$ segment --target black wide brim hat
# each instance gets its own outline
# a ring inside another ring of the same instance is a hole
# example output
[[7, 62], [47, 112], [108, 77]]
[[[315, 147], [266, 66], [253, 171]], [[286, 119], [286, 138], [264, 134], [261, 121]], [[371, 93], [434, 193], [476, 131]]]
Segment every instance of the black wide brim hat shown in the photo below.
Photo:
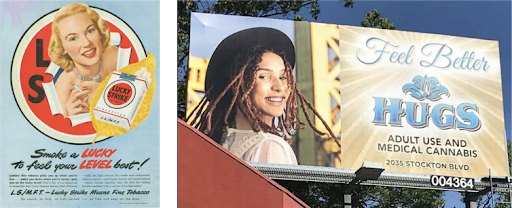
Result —
[[[264, 27], [256, 27], [239, 31], [227, 37], [218, 45], [209, 61], [206, 74], [205, 87], [205, 93], [210, 89], [209, 96], [218, 96], [225, 87], [229, 84], [239, 71], [236, 61], [243, 61], [243, 59], [248, 57], [253, 50], [257, 46], [270, 49], [274, 52], [279, 53], [284, 56], [283, 57], [290, 65], [293, 68], [295, 64], [295, 49], [293, 43], [287, 35], [276, 29]], [[214, 90], [210, 88], [215, 87]]]

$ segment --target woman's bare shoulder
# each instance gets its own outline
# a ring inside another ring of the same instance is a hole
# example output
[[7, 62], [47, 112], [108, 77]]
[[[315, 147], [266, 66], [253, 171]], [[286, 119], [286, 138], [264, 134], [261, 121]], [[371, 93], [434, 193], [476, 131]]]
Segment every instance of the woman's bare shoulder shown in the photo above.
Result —
[[104, 60], [108, 60], [108, 62], [112, 62], [117, 63], [117, 53], [119, 52], [119, 48], [113, 45], [109, 45], [105, 50], [103, 53], [102, 58]]
[[68, 99], [69, 94], [71, 85], [73, 82], [74, 75], [72, 71], [64, 71], [57, 79], [55, 83], [55, 88], [59, 101], [63, 102]]
[[105, 50], [103, 53], [103, 57], [106, 58], [113, 58], [117, 59], [117, 55], [119, 48], [113, 45], [109, 45]]
[[111, 72], [116, 70], [117, 64], [118, 53], [119, 49], [115, 46], [113, 45], [109, 45], [105, 50], [103, 53], [102, 58], [102, 64], [107, 71], [108, 69], [108, 73], [112, 73]]
[[55, 83], [55, 87], [57, 91], [58, 92], [63, 89], [64, 89], [64, 86], [68, 86], [70, 83], [71, 82], [70, 75], [73, 75], [73, 73], [70, 69], [70, 71], [64, 71], [60, 74]]

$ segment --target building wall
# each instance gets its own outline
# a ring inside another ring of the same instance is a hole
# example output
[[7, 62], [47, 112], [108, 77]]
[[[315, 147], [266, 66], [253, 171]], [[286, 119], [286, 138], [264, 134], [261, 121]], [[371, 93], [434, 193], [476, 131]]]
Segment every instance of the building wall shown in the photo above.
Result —
[[308, 207], [307, 205], [284, 188], [243, 161], [238, 158], [206, 136], [179, 119], [178, 120], [178, 207], [221, 207], [225, 208], [232, 207], [253, 207], [257, 208], [266, 207], [282, 207], [291, 208]]

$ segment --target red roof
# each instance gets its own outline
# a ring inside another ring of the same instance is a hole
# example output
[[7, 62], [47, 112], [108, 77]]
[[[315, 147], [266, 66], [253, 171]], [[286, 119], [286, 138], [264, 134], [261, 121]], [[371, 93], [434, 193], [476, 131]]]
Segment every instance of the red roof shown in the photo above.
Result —
[[253, 207], [257, 208], [268, 207], [280, 207], [292, 208], [310, 207], [283, 187], [228, 151], [205, 135], [178, 118], [178, 207], [220, 207], [224, 208], [231, 207]]

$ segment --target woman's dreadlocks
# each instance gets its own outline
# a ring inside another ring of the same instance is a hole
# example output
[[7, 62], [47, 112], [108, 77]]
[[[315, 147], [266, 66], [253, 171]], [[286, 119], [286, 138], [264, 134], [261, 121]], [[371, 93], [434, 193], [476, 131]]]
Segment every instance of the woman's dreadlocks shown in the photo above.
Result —
[[[325, 135], [327, 134], [317, 129], [311, 120], [307, 111], [306, 106], [317, 116], [328, 131], [330, 138], [334, 140], [340, 146], [339, 142], [335, 139], [336, 137], [325, 121], [299, 91], [297, 87], [293, 73], [293, 69], [287, 61], [283, 53], [273, 51], [270, 47], [256, 46], [249, 55], [238, 54], [232, 69], [233, 73], [229, 77], [232, 81], [225, 86], [218, 86], [214, 84], [210, 89], [205, 89], [206, 92], [203, 98], [186, 119], [186, 123], [194, 116], [190, 124], [201, 131], [206, 134], [219, 144], [222, 144], [222, 135], [225, 133], [226, 127], [236, 127], [235, 115], [237, 107], [249, 122], [255, 132], [263, 131], [277, 135], [285, 139], [289, 144], [291, 141], [288, 137], [294, 136], [298, 129], [304, 128], [304, 124], [299, 120], [297, 108], [299, 103], [309, 124], [318, 135]], [[263, 54], [268, 52], [275, 53], [281, 57], [285, 64], [285, 73], [290, 93], [289, 97], [284, 107], [285, 109], [283, 115], [273, 118], [271, 126], [267, 125], [263, 120], [261, 110], [254, 105], [249, 97], [255, 82], [255, 75]], [[211, 91], [220, 91], [219, 95], [212, 95]], [[221, 92], [219, 88], [223, 88]]]

